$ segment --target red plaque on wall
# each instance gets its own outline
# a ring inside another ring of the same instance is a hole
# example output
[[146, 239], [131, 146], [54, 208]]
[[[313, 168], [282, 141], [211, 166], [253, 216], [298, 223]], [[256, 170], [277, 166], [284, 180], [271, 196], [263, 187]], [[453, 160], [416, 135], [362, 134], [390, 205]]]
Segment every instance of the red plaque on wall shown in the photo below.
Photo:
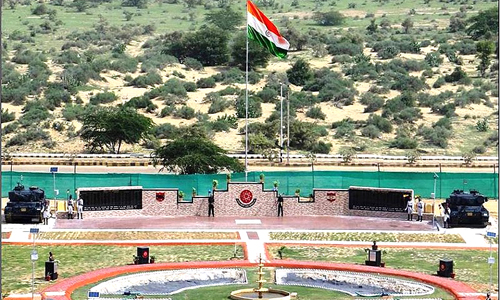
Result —
[[165, 192], [156, 192], [156, 199], [159, 203], [160, 202], [164, 201], [165, 197]]
[[254, 205], [256, 201], [256, 198], [254, 198], [252, 192], [249, 190], [245, 190], [241, 191], [239, 198], [236, 199], [237, 203], [242, 207], [246, 208], [250, 207]]
[[336, 192], [327, 192], [327, 200], [331, 202], [334, 202], [336, 200], [337, 194]]

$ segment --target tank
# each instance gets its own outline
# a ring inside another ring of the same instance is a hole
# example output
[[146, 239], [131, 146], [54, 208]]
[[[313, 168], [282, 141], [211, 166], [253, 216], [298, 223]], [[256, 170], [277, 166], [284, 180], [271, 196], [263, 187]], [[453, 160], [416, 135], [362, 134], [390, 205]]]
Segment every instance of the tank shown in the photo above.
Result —
[[486, 227], [489, 223], [489, 212], [483, 205], [488, 199], [475, 190], [472, 190], [468, 193], [461, 190], [454, 190], [453, 192], [443, 205], [447, 205], [450, 209], [450, 216], [449, 225], [454, 226]]
[[8, 223], [38, 223], [42, 222], [42, 213], [46, 202], [44, 190], [37, 187], [31, 187], [27, 190], [23, 185], [19, 184], [13, 190], [9, 192], [9, 201], [5, 208], [5, 221]]

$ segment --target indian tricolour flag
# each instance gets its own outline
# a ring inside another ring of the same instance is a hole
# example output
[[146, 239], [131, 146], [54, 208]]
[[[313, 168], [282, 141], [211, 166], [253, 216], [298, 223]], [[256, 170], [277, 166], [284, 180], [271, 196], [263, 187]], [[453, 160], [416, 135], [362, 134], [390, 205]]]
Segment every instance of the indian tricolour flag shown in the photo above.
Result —
[[255, 40], [270, 51], [274, 55], [281, 58], [285, 58], [290, 45], [288, 41], [282, 37], [277, 28], [251, 1], [247, 1], [247, 13], [248, 35], [249, 39]]

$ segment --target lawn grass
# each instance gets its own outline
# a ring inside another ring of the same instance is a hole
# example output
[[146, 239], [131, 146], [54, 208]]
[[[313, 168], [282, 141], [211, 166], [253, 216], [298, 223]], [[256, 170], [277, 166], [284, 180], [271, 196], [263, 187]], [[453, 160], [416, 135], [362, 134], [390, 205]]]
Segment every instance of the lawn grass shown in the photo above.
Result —
[[384, 242], [423, 242], [446, 243], [463, 243], [465, 242], [459, 234], [448, 234], [418, 233], [382, 233], [360, 232], [312, 232], [271, 232], [269, 237], [273, 240], [296, 240], [319, 241], [356, 241], [369, 242], [373, 241]]
[[[190, 299], [217, 300], [228, 299], [228, 295], [234, 290], [252, 288], [256, 287], [257, 273], [256, 268], [245, 268], [249, 284], [245, 285], [232, 285], [211, 287], [188, 290], [178, 294], [167, 296], [173, 300], [185, 300]], [[263, 284], [266, 287], [285, 290], [289, 292], [297, 292], [300, 300], [320, 300], [343, 299], [353, 299], [357, 298], [337, 291], [325, 290], [321, 289], [297, 286], [289, 286], [270, 284]], [[88, 290], [101, 282], [78, 288], [71, 296], [71, 300], [86, 300]], [[427, 297], [446, 299], [454, 299], [451, 295], [442, 289], [436, 288], [435, 292]], [[264, 268], [264, 279], [270, 282], [274, 272], [273, 268]], [[166, 298], [165, 295], [159, 295], [157, 296], [148, 296], [148, 298]], [[112, 299], [123, 299], [123, 297], [115, 297]], [[414, 296], [409, 298], [415, 299]], [[400, 298], [405, 300], [405, 297]], [[108, 298], [105, 294], [104, 297]]]
[[[106, 267], [127, 265], [133, 263], [133, 257], [137, 252], [135, 246], [104, 246], [100, 245], [90, 246], [81, 246], [54, 245], [50, 246], [36, 246], [39, 257], [35, 267], [36, 290], [39, 291], [49, 284], [43, 280], [45, 262], [49, 252], [52, 251], [56, 259], [60, 261], [59, 266], [59, 278], [63, 279]], [[27, 293], [31, 291], [31, 271], [32, 267], [30, 259], [31, 246], [2, 245], [2, 294]], [[192, 246], [150, 246], [150, 254], [155, 256], [157, 262], [213, 261], [227, 260], [233, 256], [235, 247], [231, 245], [196, 245]], [[243, 258], [243, 249], [237, 245], [237, 252], [239, 257]]]
[[238, 239], [238, 234], [235, 232], [154, 232], [154, 233], [146, 231], [107, 231], [85, 232], [41, 232], [38, 237], [39, 240], [200, 240], [209, 239], [224, 240], [222, 239], [231, 240]]
[[[437, 250], [423, 249], [383, 248], [382, 259], [389, 268], [401, 269], [430, 274], [436, 274], [440, 259], [450, 259], [454, 261], [454, 271], [456, 274], [456, 280], [464, 282], [468, 284], [479, 291], [486, 292], [489, 286], [489, 266], [486, 259], [491, 255], [488, 250]], [[363, 264], [367, 256], [364, 248], [321, 247], [303, 246], [286, 246], [282, 251], [284, 259], [315, 261], [324, 261], [350, 263], [358, 263]], [[493, 266], [493, 283], [498, 283], [498, 260]], [[277, 251], [282, 246], [273, 246], [268, 248], [270, 254], [275, 258], [279, 257]], [[492, 255], [497, 257], [497, 252]]]

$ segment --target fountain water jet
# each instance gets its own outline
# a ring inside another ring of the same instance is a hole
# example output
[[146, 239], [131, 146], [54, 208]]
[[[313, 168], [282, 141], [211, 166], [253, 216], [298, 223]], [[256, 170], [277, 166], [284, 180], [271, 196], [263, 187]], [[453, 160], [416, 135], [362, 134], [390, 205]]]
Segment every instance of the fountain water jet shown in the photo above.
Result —
[[264, 265], [262, 262], [261, 256], [259, 256], [258, 280], [256, 281], [258, 284], [258, 288], [250, 289], [242, 289], [231, 292], [230, 298], [236, 300], [260, 299], [267, 300], [265, 299], [282, 300], [287, 300], [291, 299], [290, 293], [287, 291], [263, 287], [263, 284], [267, 282], [263, 277], [264, 274], [263, 269]]

